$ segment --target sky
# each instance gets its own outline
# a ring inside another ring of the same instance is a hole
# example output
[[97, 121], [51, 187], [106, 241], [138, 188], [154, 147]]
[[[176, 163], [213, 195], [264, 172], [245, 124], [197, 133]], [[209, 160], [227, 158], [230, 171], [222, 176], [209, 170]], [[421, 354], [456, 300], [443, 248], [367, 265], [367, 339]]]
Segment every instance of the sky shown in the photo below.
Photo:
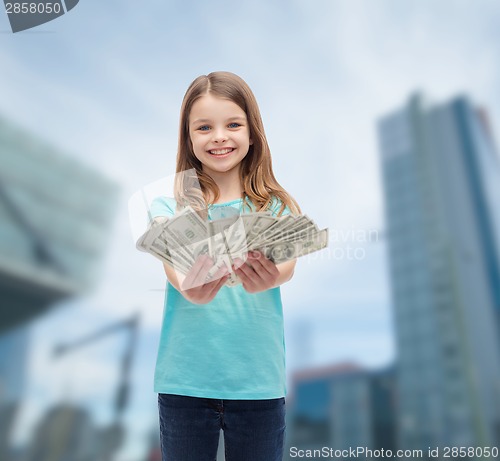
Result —
[[428, 1], [369, 0], [261, 1], [238, 3], [217, 0], [195, 5], [178, 0], [146, 2], [81, 0], [73, 10], [56, 20], [31, 30], [12, 35], [6, 15], [0, 15], [0, 114], [108, 176], [120, 186], [121, 193], [98, 286], [85, 297], [67, 301], [32, 326], [29, 380], [17, 438], [22, 442], [48, 406], [62, 398], [89, 405], [97, 422], [104, 424], [111, 419], [111, 398], [117, 386], [119, 367], [116, 361], [126, 347], [126, 334], [117, 334], [78, 352], [74, 360], [53, 360], [50, 353], [55, 344], [66, 342], [140, 311], [141, 331], [133, 369], [134, 391], [127, 414], [131, 434], [119, 460], [132, 461], [138, 458], [148, 434], [156, 425], [156, 403], [151, 384], [163, 306], [164, 275], [159, 262], [135, 249], [128, 222], [127, 200], [140, 188], [174, 172], [180, 104], [190, 82], [199, 75], [224, 69], [242, 76], [254, 91], [260, 107], [278, 181], [297, 199], [303, 211], [321, 227], [330, 228], [330, 247], [319, 254], [299, 261], [293, 280], [282, 287], [289, 371], [304, 366], [319, 366], [348, 361], [373, 369], [393, 362], [395, 354], [384, 227], [384, 208], [376, 125], [378, 118], [404, 105], [411, 93], [421, 91], [438, 104], [463, 93], [489, 111], [495, 135], [500, 134], [500, 9], [496, 0], [454, 0]]

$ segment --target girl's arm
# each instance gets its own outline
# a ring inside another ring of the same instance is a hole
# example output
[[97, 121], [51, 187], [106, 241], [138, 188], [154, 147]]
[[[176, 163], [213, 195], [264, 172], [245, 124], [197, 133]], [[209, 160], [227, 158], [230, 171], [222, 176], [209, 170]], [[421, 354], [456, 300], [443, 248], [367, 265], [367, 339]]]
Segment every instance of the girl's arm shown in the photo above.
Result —
[[165, 273], [169, 282], [177, 291], [181, 292], [180, 285], [177, 276], [176, 272], [173, 267], [165, 263], [163, 263]]
[[279, 286], [286, 282], [288, 282], [293, 276], [296, 263], [296, 259], [289, 261], [280, 264], [275, 266], [279, 270], [279, 275], [276, 282], [274, 286]]

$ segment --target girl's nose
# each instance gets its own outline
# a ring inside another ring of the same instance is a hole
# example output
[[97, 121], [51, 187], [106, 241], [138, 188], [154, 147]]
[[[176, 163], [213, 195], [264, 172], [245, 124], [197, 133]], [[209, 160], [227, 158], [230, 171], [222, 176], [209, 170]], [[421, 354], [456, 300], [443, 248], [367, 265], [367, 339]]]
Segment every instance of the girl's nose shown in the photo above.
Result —
[[214, 130], [213, 133], [213, 141], [216, 142], [223, 142], [227, 140], [227, 135], [224, 130], [220, 129], [218, 130]]

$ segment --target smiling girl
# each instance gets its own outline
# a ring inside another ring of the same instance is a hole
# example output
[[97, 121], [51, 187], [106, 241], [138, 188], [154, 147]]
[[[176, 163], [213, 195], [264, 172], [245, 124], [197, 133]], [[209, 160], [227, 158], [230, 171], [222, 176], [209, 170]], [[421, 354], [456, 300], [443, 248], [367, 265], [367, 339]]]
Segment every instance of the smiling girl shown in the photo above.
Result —
[[[206, 278], [215, 263], [207, 256], [199, 257], [184, 281], [180, 281], [171, 267], [165, 264], [165, 271], [168, 279], [164, 315], [155, 374], [155, 390], [159, 395], [160, 432], [163, 461], [190, 461], [215, 460], [220, 430], [224, 431], [226, 461], [282, 461], [285, 429], [285, 352], [282, 303], [279, 286], [291, 279], [294, 271], [295, 260], [276, 265], [257, 251], [248, 255], [246, 263], [239, 261], [233, 269], [243, 283], [234, 287], [224, 286], [229, 274], [223, 268], [215, 280]], [[267, 211], [277, 216], [289, 213], [301, 213], [297, 203], [279, 184], [273, 174], [271, 156], [258, 106], [252, 91], [240, 77], [228, 72], [215, 72], [195, 78], [188, 89], [182, 102], [176, 172], [195, 169], [201, 189], [200, 200], [207, 211], [208, 219], [253, 211]], [[173, 217], [178, 204], [186, 202], [185, 190], [180, 182], [175, 192], [175, 199], [159, 198], [154, 201], [151, 210], [153, 217]]]

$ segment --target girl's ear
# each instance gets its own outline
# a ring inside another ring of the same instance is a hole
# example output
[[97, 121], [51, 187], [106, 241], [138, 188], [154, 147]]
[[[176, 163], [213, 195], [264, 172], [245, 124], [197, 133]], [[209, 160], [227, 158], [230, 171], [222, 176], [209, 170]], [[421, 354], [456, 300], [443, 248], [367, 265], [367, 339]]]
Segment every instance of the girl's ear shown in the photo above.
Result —
[[249, 138], [249, 145], [253, 145], [253, 139], [251, 138]]

